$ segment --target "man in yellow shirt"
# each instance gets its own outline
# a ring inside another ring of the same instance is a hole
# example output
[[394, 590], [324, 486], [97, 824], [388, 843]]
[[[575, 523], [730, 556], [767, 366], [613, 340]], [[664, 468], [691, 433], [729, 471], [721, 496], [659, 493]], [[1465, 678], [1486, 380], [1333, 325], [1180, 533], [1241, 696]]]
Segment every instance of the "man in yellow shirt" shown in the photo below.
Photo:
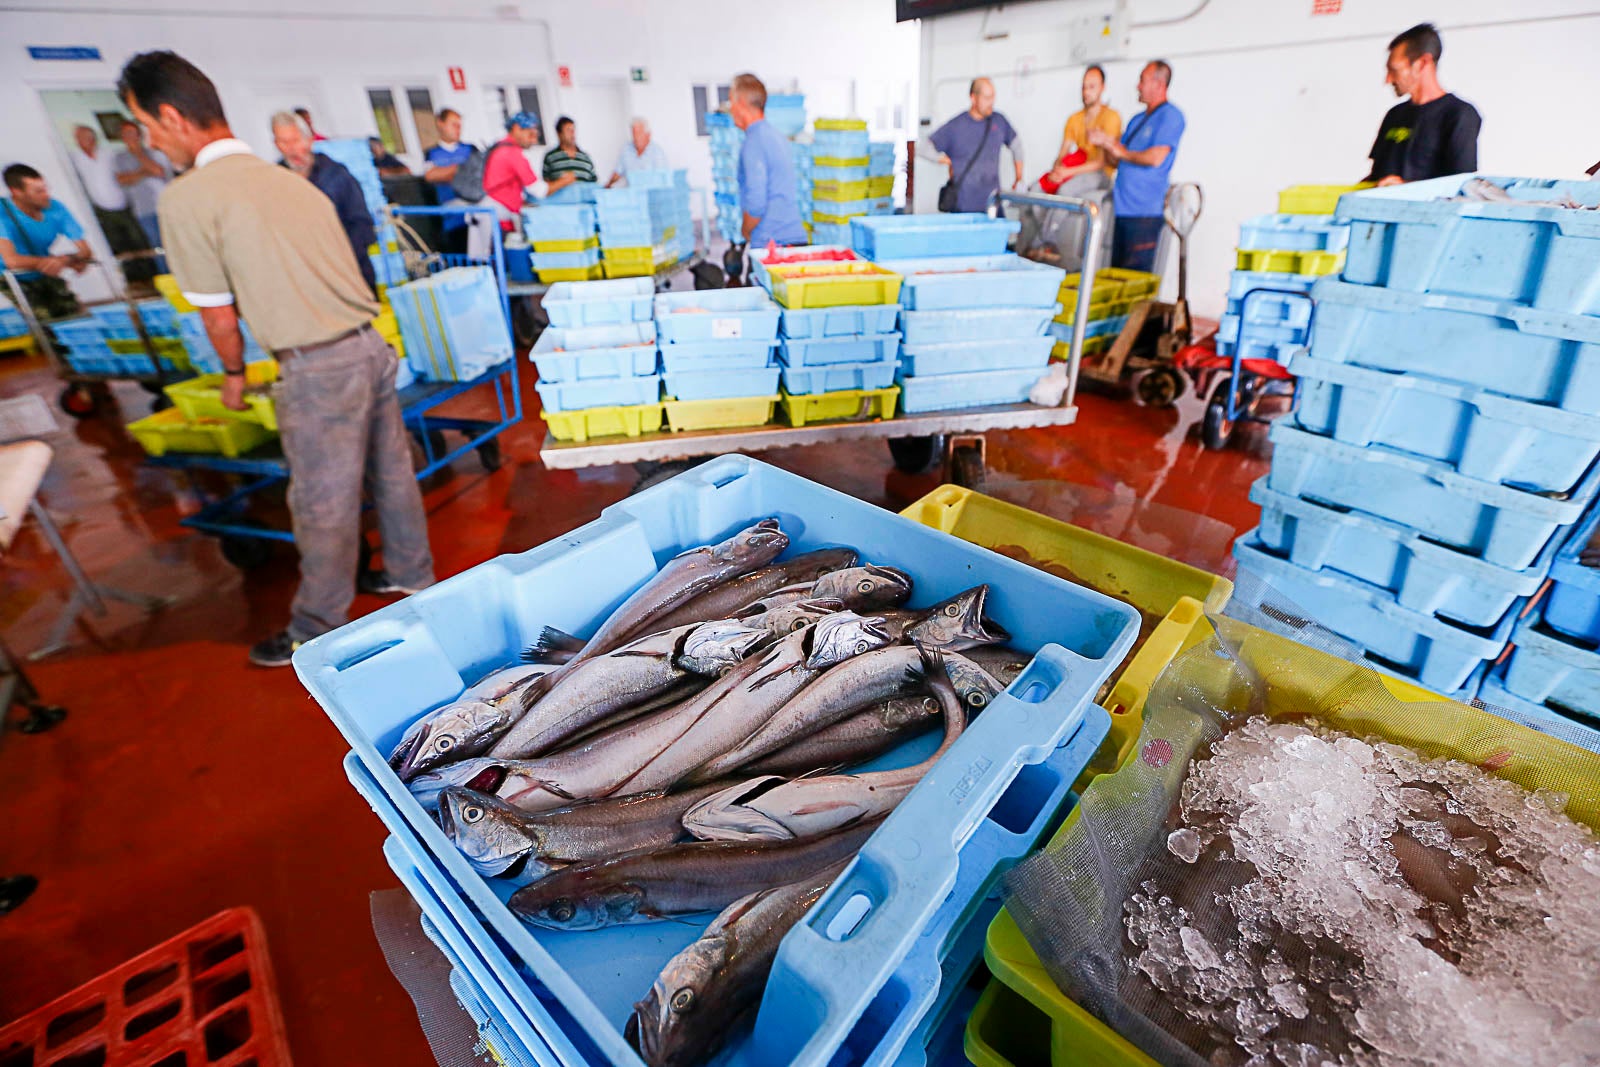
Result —
[[[1083, 109], [1070, 116], [1065, 123], [1063, 140], [1056, 156], [1057, 162], [1047, 177], [1059, 187], [1082, 175], [1105, 173], [1105, 182], [1095, 184], [1098, 188], [1109, 187], [1109, 178], [1115, 173], [1115, 162], [1107, 159], [1102, 148], [1090, 144], [1090, 131], [1100, 130], [1113, 140], [1121, 139], [1122, 122], [1118, 112], [1102, 103], [1105, 86], [1104, 70], [1098, 64], [1086, 68], [1081, 87]], [[1063, 162], [1080, 150], [1086, 158], [1077, 164]]]
[[[1118, 113], [1101, 102], [1105, 87], [1104, 68], [1092, 65], [1086, 69], [1081, 86], [1082, 109], [1067, 118], [1063, 139], [1052, 169], [1038, 181], [1037, 187], [1047, 193], [1100, 200], [1106, 235], [1111, 232], [1110, 197], [1103, 195], [1110, 189], [1116, 166], [1100, 147], [1090, 144], [1090, 132], [1101, 130], [1113, 138], [1120, 138], [1122, 123]], [[1017, 251], [1026, 256], [1071, 270], [1080, 269], [1085, 217], [1065, 210], [1029, 207], [1023, 210]]]

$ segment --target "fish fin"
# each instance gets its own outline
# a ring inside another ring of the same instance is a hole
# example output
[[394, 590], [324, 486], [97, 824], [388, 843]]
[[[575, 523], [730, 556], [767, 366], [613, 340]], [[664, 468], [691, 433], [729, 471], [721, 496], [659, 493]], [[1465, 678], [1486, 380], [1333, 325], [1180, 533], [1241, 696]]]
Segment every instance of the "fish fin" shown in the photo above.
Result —
[[557, 628], [545, 626], [536, 641], [521, 653], [522, 661], [528, 663], [540, 663], [555, 662], [550, 658], [553, 654], [581, 652], [587, 643]]
[[939, 649], [919, 643], [915, 643], [921, 659], [921, 673], [925, 676], [948, 676], [944, 653]]

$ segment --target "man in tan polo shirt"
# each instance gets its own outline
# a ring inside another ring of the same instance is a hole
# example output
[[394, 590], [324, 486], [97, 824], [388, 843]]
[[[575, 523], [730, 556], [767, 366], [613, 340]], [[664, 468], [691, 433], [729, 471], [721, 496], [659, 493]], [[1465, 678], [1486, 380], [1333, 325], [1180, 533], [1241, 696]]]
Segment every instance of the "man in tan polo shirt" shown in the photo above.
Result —
[[244, 367], [239, 315], [281, 364], [274, 392], [281, 440], [291, 471], [288, 497], [302, 575], [287, 629], [252, 646], [249, 659], [260, 666], [287, 666], [297, 645], [344, 623], [355, 592], [363, 485], [373, 497], [385, 560], [384, 576], [371, 591], [408, 593], [433, 583], [433, 565], [422, 504], [395, 390], [396, 354], [369, 325], [378, 310], [330, 200], [298, 175], [263, 161], [232, 135], [213, 84], [200, 70], [171, 51], [138, 54], [124, 66], [117, 90], [153, 143], [183, 172], [163, 190], [157, 207], [169, 264], [186, 298], [197, 307], [225, 369], [222, 402], [243, 411]]

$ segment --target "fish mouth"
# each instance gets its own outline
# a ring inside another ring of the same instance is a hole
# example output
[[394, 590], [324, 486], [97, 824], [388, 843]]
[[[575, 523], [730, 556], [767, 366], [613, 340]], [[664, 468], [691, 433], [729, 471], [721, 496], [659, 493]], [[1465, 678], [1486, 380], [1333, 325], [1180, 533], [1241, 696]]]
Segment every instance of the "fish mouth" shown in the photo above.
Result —
[[396, 772], [401, 782], [408, 783], [420, 774], [432, 768], [419, 766], [418, 760], [432, 731], [431, 725], [424, 725], [411, 741]]

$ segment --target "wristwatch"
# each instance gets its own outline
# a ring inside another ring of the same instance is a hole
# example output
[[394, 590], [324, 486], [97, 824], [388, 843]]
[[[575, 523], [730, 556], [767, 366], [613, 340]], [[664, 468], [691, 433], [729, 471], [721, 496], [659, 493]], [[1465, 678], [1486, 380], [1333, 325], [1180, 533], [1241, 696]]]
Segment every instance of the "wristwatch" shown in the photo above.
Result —
[[248, 371], [244, 368], [234, 369], [224, 368], [223, 372], [226, 376], [233, 377], [245, 376]]

